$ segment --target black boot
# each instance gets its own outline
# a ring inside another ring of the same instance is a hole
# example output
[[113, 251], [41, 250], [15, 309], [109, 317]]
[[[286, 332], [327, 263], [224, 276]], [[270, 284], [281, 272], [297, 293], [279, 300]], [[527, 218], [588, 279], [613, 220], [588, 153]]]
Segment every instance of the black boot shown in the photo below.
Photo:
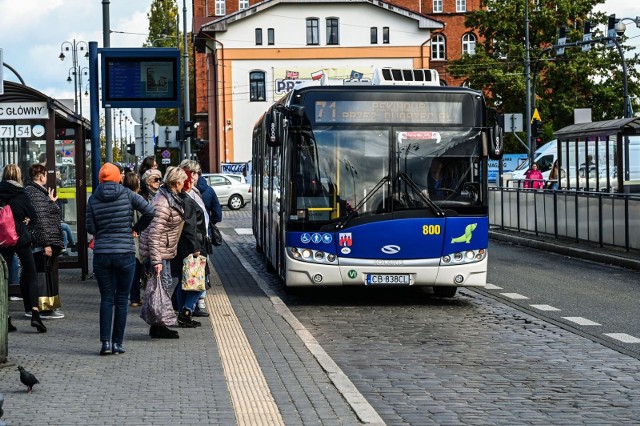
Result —
[[8, 332], [13, 332], [17, 331], [17, 329], [16, 327], [12, 325], [10, 316], [8, 319]]
[[177, 319], [179, 326], [187, 328], [194, 328], [197, 326], [192, 319], [192, 315], [191, 311], [185, 308], [179, 313]]
[[39, 311], [34, 309], [32, 309], [31, 324], [31, 326], [36, 328], [38, 332], [43, 333], [47, 332], [47, 328], [45, 326], [42, 322]]
[[155, 325], [151, 327], [149, 333], [151, 337], [157, 338], [170, 339], [178, 339], [179, 337], [178, 332], [170, 329], [165, 326], [161, 325]]

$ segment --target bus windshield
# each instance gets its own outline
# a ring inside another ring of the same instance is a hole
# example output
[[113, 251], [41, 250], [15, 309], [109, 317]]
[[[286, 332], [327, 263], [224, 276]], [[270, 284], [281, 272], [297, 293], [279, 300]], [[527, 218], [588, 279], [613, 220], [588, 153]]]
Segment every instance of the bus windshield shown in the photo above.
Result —
[[402, 210], [423, 210], [433, 213], [441, 208], [453, 209], [460, 212], [483, 204], [480, 180], [482, 163], [479, 156], [479, 131], [468, 129], [439, 129], [435, 131], [423, 129], [381, 126], [362, 128], [336, 127], [317, 127], [312, 131], [291, 129], [295, 150], [292, 163], [292, 219], [302, 210], [306, 211], [306, 219], [310, 221], [327, 221], [341, 218], [357, 210], [357, 215], [370, 215]]

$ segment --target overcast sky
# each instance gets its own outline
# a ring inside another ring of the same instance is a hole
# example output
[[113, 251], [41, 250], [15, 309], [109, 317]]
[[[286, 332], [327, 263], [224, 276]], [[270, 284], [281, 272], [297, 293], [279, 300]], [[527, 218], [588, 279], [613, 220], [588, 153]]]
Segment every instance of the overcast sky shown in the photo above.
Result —
[[[4, 61], [15, 69], [28, 85], [54, 98], [63, 99], [73, 99], [74, 93], [73, 83], [66, 82], [72, 63], [70, 54], [62, 63], [58, 58], [61, 50], [61, 44], [66, 41], [97, 41], [102, 47], [102, 0], [0, 0], [0, 46], [3, 50]], [[140, 47], [146, 39], [148, 31], [148, 14], [151, 0], [111, 0], [109, 5], [110, 13], [110, 26], [113, 32], [110, 39], [111, 47]], [[640, 3], [636, 0], [608, 0], [597, 8], [610, 13], [615, 13], [617, 17], [631, 17], [640, 16]], [[634, 46], [640, 46], [640, 32], [632, 22], [627, 22], [627, 33], [633, 37], [628, 43]], [[4, 67], [5, 80], [18, 81], [11, 71]], [[183, 0], [177, 0], [179, 14], [183, 14]], [[191, 15], [191, 0], [186, 0], [187, 16]], [[82, 96], [85, 101], [83, 109], [85, 116], [88, 109], [88, 97]], [[81, 56], [80, 63], [86, 65], [86, 60]], [[190, 32], [190, 18], [187, 25]]]

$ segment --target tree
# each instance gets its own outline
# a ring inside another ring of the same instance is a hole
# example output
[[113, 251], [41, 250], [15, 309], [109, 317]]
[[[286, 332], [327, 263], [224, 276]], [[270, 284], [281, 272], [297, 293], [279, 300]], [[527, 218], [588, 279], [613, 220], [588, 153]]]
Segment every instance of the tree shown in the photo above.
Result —
[[[177, 47], [181, 48], [181, 33], [179, 29], [178, 8], [176, 0], [154, 0], [151, 4], [150, 11], [147, 15], [149, 22], [149, 35], [143, 47]], [[174, 108], [160, 108], [156, 110], [156, 116], [155, 121], [160, 125], [178, 125], [178, 110]]]
[[[541, 2], [529, 0], [529, 31], [532, 87], [535, 78], [535, 103], [545, 123], [544, 140], [550, 139], [554, 131], [573, 123], [573, 110], [577, 108], [591, 108], [593, 120], [603, 120], [623, 117], [622, 64], [617, 49], [606, 48], [603, 43], [595, 43], [590, 52], [583, 52], [580, 47], [566, 47], [564, 55], [557, 55], [551, 47], [557, 43], [559, 26], [566, 25], [568, 42], [581, 40], [584, 22], [589, 19], [593, 24], [601, 24], [605, 32], [607, 18], [604, 13], [593, 13], [593, 6], [603, 2], [595, 0], [560, 0]], [[525, 0], [484, 0], [486, 8], [467, 14], [466, 25], [482, 36], [473, 56], [467, 55], [450, 63], [449, 72], [456, 77], [467, 77], [470, 87], [485, 91], [490, 103], [502, 112], [525, 112], [525, 47], [524, 42]], [[635, 93], [638, 87], [637, 54], [627, 60], [629, 94]], [[602, 30], [595, 30], [594, 38], [605, 35]], [[506, 148], [520, 151], [513, 143]]]

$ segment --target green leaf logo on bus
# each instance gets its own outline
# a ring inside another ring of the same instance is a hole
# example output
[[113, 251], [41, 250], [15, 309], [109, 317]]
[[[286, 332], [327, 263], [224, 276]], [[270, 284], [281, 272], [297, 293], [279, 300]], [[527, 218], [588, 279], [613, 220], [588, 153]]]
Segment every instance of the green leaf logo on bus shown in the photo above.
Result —
[[471, 240], [473, 231], [477, 228], [477, 223], [473, 223], [466, 226], [464, 234], [458, 237], [454, 238], [452, 238], [451, 243], [460, 243], [464, 242], [468, 244]]

